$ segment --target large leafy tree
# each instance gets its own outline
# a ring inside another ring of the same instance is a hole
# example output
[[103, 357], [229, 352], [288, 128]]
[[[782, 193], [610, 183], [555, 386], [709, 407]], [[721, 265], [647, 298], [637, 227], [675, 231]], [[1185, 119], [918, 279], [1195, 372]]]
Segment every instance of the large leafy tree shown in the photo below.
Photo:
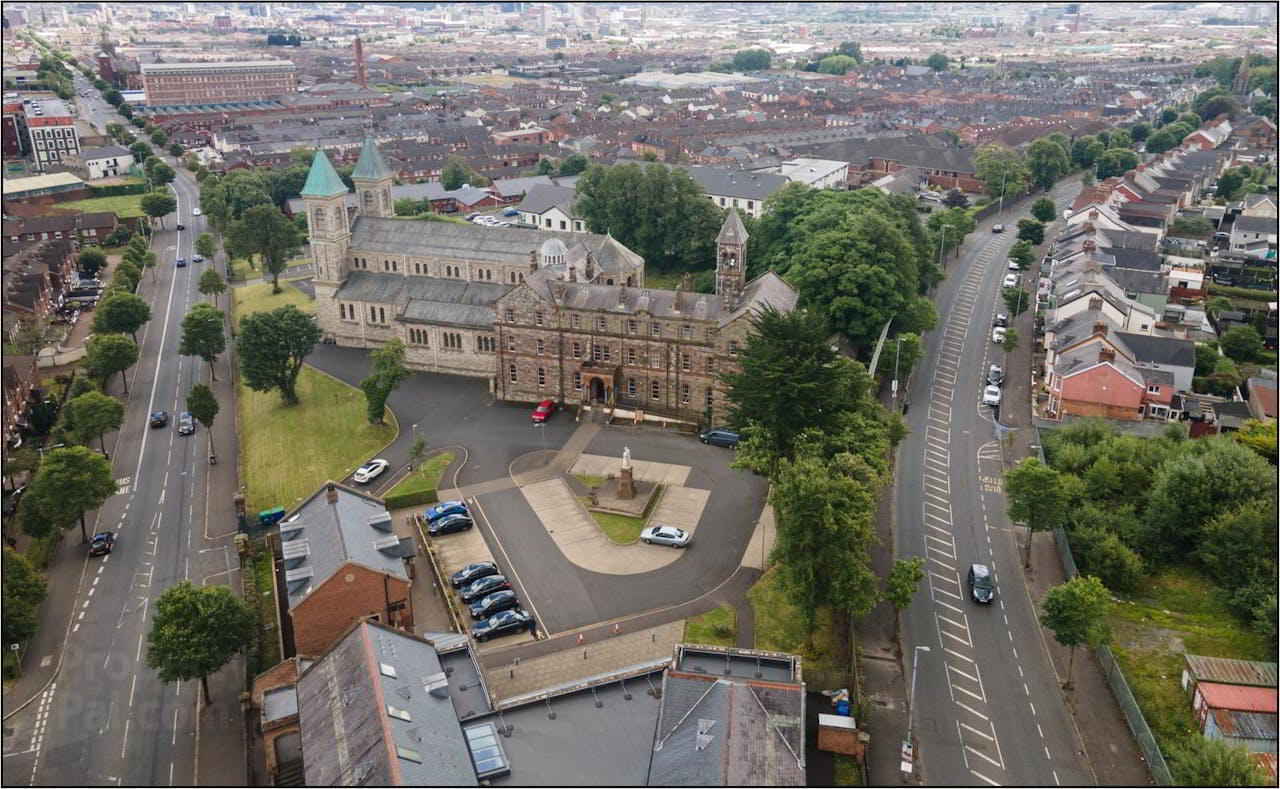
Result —
[[1063, 525], [1068, 514], [1068, 493], [1062, 474], [1043, 464], [1037, 458], [1026, 458], [1003, 476], [1008, 507], [1006, 512], [1013, 522], [1026, 524], [1028, 531], [1024, 565], [1029, 568], [1031, 564], [1031, 542], [1035, 531], [1048, 530]]
[[88, 542], [84, 513], [98, 507], [118, 491], [112, 474], [110, 462], [100, 454], [84, 446], [53, 448], [45, 454], [38, 471], [31, 483], [23, 501], [24, 507], [30, 504], [38, 516], [46, 520], [55, 528], [68, 528], [78, 520], [84, 541]]
[[385, 403], [391, 392], [405, 379], [409, 377], [411, 373], [404, 363], [406, 349], [400, 338], [394, 338], [370, 354], [372, 366], [370, 374], [361, 382], [360, 386], [366, 397], [368, 418], [371, 424], [379, 425], [384, 423]]
[[209, 304], [202, 302], [195, 304], [182, 323], [183, 332], [178, 353], [183, 355], [198, 356], [209, 364], [211, 379], [216, 380], [213, 366], [216, 359], [226, 348], [226, 336], [224, 330], [224, 313]]
[[1045, 227], [1044, 223], [1030, 218], [1024, 218], [1019, 220], [1017, 224], [1018, 232], [1017, 236], [1019, 240], [1028, 242], [1034, 245], [1043, 244]]
[[924, 576], [924, 558], [919, 556], [908, 559], [900, 559], [895, 561], [885, 581], [885, 597], [895, 609], [895, 639], [898, 632], [901, 612], [910, 605]]
[[227, 285], [215, 268], [208, 268], [202, 273], [198, 282], [198, 289], [201, 294], [212, 297], [216, 306], [218, 296], [227, 290]]
[[1080, 646], [1096, 647], [1109, 639], [1107, 616], [1110, 606], [1110, 593], [1098, 578], [1091, 576], [1078, 576], [1062, 584], [1052, 588], [1046, 593], [1042, 602], [1041, 623], [1052, 631], [1057, 641], [1070, 649], [1068, 672], [1064, 687], [1070, 688], [1072, 684], [1072, 674], [1075, 649]]
[[732, 66], [735, 71], [754, 71], [769, 70], [771, 63], [771, 56], [767, 50], [759, 49], [750, 49], [736, 52], [732, 61]]
[[259, 255], [263, 262], [265, 270], [272, 276], [273, 293], [280, 293], [279, 276], [285, 270], [288, 260], [298, 252], [303, 240], [302, 236], [293, 223], [273, 205], [254, 205], [246, 210], [241, 218], [233, 223], [228, 232], [229, 239], [239, 251]]
[[1170, 752], [1170, 766], [1175, 782], [1182, 786], [1219, 787], [1260, 787], [1269, 785], [1263, 772], [1251, 759], [1245, 748], [1233, 745], [1222, 739], [1212, 739], [1194, 734]]
[[91, 246], [83, 249], [77, 256], [77, 267], [87, 278], [95, 278], [100, 270], [106, 267], [107, 263], [105, 252], [99, 247]]
[[961, 246], [965, 238], [975, 229], [976, 225], [972, 212], [963, 208], [950, 208], [943, 211], [936, 211], [930, 214], [926, 226], [932, 235], [934, 248], [941, 246], [944, 254], [957, 249]]
[[1098, 177], [1102, 179], [1123, 174], [1137, 166], [1140, 160], [1136, 153], [1126, 148], [1112, 148], [1103, 153], [1099, 160]]
[[127, 394], [127, 379], [124, 374], [127, 369], [137, 362], [139, 355], [139, 346], [131, 339], [121, 334], [101, 334], [93, 337], [89, 343], [84, 363], [86, 370], [104, 383], [114, 374], [121, 373], [122, 383]]
[[1042, 197], [1033, 202], [1030, 211], [1033, 217], [1041, 222], [1047, 223], [1055, 219], [1056, 215], [1056, 207], [1054, 203], [1050, 198]]
[[321, 338], [321, 331], [315, 320], [292, 305], [287, 305], [268, 312], [259, 312], [242, 319], [236, 341], [236, 347], [245, 384], [254, 390], [263, 392], [278, 389], [286, 406], [298, 402], [295, 384], [305, 358]]
[[95, 436], [99, 439], [100, 447], [105, 455], [105, 433], [118, 429], [123, 425], [125, 413], [124, 405], [118, 400], [97, 390], [85, 392], [68, 401], [65, 407], [65, 420], [67, 424], [82, 441], [86, 442]]
[[195, 384], [190, 391], [187, 398], [187, 409], [190, 414], [205, 427], [209, 436], [210, 454], [213, 454], [212, 426], [219, 411], [219, 404], [211, 388], [204, 384]]
[[478, 174], [472, 169], [464, 158], [456, 154], [448, 157], [446, 163], [442, 169], [440, 178], [442, 186], [447, 190], [454, 190], [468, 184], [479, 185], [484, 182], [484, 178]]
[[156, 191], [143, 195], [140, 202], [141, 208], [146, 215], [154, 219], [159, 219], [163, 228], [163, 217], [173, 212], [177, 206], [177, 200], [173, 195], [163, 191]]
[[147, 162], [145, 169], [146, 173], [153, 186], [162, 186], [172, 182], [176, 177], [176, 173], [173, 167], [172, 167], [158, 157], [154, 157]]
[[24, 556], [7, 546], [3, 548], [2, 572], [3, 617], [0, 621], [4, 627], [2, 636], [5, 646], [22, 642], [34, 635], [39, 626], [38, 609], [46, 593], [45, 580]]
[[1020, 195], [1026, 191], [1031, 176], [1021, 155], [1017, 152], [1004, 146], [990, 145], [980, 148], [975, 158], [976, 176], [983, 181], [987, 193], [993, 198], [1005, 197], [1006, 199]]
[[111, 293], [100, 301], [94, 312], [93, 328], [96, 333], [115, 333], [128, 334], [136, 341], [136, 331], [152, 318], [150, 307], [145, 300], [131, 292], [117, 291]]
[[212, 234], [205, 232], [197, 236], [194, 242], [195, 251], [202, 256], [206, 258], [212, 259], [216, 251], [216, 245], [215, 240]]
[[1079, 168], [1090, 168], [1105, 151], [1107, 147], [1096, 136], [1087, 135], [1078, 138], [1072, 143], [1071, 156], [1073, 163]]
[[1047, 191], [1063, 176], [1069, 171], [1071, 164], [1067, 151], [1056, 141], [1046, 137], [1036, 140], [1029, 145], [1026, 152], [1026, 165], [1031, 175], [1032, 181], [1038, 186]]
[[1257, 330], [1250, 326], [1235, 326], [1224, 332], [1219, 341], [1220, 346], [1224, 354], [1236, 362], [1251, 362], [1259, 359], [1263, 349], [1262, 339]]
[[185, 580], [163, 593], [156, 601], [156, 609], [147, 639], [146, 664], [157, 671], [163, 682], [200, 679], [206, 705], [210, 703], [207, 676], [220, 669], [237, 653], [246, 648], [255, 636], [257, 624], [255, 615], [245, 602], [227, 587], [219, 585], [197, 587]]

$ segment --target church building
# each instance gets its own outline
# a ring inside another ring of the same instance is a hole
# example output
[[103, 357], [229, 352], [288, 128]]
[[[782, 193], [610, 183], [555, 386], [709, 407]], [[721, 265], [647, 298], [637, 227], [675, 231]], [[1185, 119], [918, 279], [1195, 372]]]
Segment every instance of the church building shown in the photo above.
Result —
[[352, 176], [357, 198], [354, 212], [346, 207], [347, 188], [324, 153], [317, 152], [302, 192], [315, 264], [316, 317], [327, 339], [345, 347], [374, 348], [396, 336], [406, 344], [406, 362], [412, 369], [486, 377], [493, 392], [503, 400], [530, 402], [552, 399], [567, 405], [590, 404], [603, 411], [619, 406], [710, 422], [724, 415], [724, 391], [718, 375], [732, 368], [748, 333], [752, 310], [766, 304], [785, 311], [795, 307], [797, 293], [772, 271], [745, 281], [747, 232], [735, 210], [729, 212], [717, 239], [716, 293], [692, 293], [686, 285], [673, 291], [644, 287], [644, 259], [609, 235], [552, 232], [395, 218], [390, 197], [393, 174], [371, 138], [367, 138]]

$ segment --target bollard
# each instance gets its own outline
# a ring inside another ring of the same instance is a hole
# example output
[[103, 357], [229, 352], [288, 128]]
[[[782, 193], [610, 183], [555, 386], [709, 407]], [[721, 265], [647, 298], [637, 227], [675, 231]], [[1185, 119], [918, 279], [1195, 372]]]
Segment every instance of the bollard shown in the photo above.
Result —
[[613, 627], [613, 634], [615, 635], [619, 635], [621, 631], [620, 630], [620, 625], [619, 623], [615, 623]]
[[580, 632], [577, 636], [577, 644], [581, 646], [584, 642], [584, 638], [582, 633]]

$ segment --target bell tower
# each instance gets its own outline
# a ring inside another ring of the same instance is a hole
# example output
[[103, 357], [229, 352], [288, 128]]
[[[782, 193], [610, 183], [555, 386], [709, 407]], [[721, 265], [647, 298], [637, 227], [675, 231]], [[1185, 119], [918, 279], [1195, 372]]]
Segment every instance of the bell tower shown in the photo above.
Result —
[[394, 211], [391, 196], [394, 174], [385, 161], [371, 136], [365, 136], [363, 147], [352, 176], [357, 196], [358, 210], [361, 216], [382, 217], [393, 217]]
[[731, 309], [736, 305], [741, 296], [746, 284], [746, 249], [748, 234], [736, 209], [730, 209], [716, 239], [717, 252], [716, 267], [715, 293], [723, 298], [723, 303], [726, 310]]
[[351, 238], [351, 230], [346, 206], [347, 188], [323, 151], [317, 150], [306, 182], [300, 194], [307, 212], [308, 232], [316, 267], [316, 283], [338, 284], [344, 280], [347, 272], [346, 257]]

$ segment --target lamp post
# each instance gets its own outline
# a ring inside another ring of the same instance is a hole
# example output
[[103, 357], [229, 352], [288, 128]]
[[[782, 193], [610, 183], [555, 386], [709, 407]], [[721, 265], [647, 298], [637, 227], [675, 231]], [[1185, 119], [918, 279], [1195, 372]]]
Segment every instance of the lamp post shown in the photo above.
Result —
[[945, 237], [949, 226], [942, 222], [941, 229], [941, 235], [939, 247], [939, 267], [945, 267]]
[[900, 344], [903, 338], [899, 336], [896, 340], [895, 353], [894, 373], [891, 385], [892, 401], [893, 410], [897, 411], [896, 403], [898, 388], [898, 376], [900, 352]]
[[913, 651], [912, 672], [910, 691], [908, 695], [909, 726], [908, 729], [908, 741], [913, 741], [914, 737], [914, 693], [918, 662], [918, 658], [921, 651], [926, 652], [930, 652], [930, 647], [922, 645], [915, 647]]
[[1002, 213], [1003, 209], [1003, 201], [1005, 193], [1005, 187], [1007, 179], [1008, 170], [1006, 168], [1002, 176], [1002, 180], [999, 201], [998, 213]]

